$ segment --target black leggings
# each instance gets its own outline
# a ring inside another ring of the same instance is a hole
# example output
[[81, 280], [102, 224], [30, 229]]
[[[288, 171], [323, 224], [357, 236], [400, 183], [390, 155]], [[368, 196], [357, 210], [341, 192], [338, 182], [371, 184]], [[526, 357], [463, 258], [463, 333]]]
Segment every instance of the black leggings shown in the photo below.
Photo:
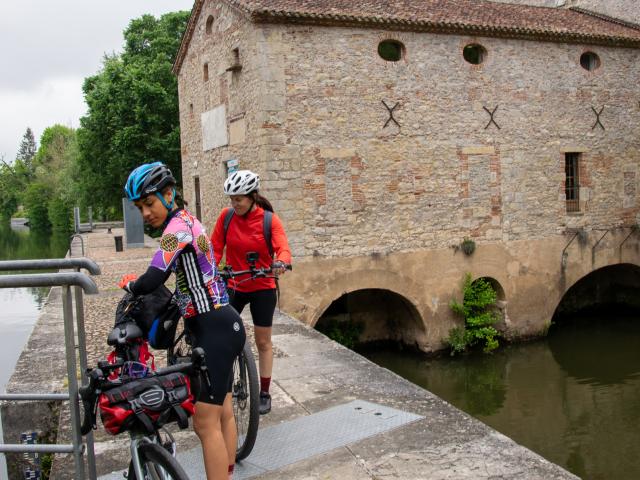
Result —
[[240, 315], [229, 305], [227, 305], [187, 319], [187, 326], [191, 333], [194, 340], [194, 347], [200, 347], [204, 349], [206, 363], [213, 392], [208, 391], [206, 384], [202, 385], [200, 397], [196, 400], [217, 405], [222, 405], [227, 393], [231, 392], [232, 376], [232, 366], [235, 359], [243, 349], [246, 337], [245, 331]]
[[276, 289], [269, 289], [250, 292], [242, 292], [229, 289], [228, 291], [231, 304], [240, 314], [248, 303], [254, 325], [262, 327], [271, 327], [273, 322], [273, 317], [277, 301], [277, 296]]

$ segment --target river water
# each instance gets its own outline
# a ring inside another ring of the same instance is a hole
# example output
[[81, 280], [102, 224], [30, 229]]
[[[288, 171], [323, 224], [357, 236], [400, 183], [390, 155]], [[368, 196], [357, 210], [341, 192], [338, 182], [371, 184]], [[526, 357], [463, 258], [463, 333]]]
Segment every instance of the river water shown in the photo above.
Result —
[[546, 339], [528, 343], [508, 346], [490, 355], [476, 354], [461, 357], [429, 358], [418, 354], [389, 349], [361, 352], [368, 358], [432, 392], [464, 411], [551, 461], [585, 479], [619, 480], [640, 479], [640, 315], [613, 314], [584, 316], [559, 322]]
[[[7, 288], [0, 290], [0, 347], [0, 391], [4, 392], [8, 381], [18, 358], [31, 332], [36, 321], [40, 310], [48, 294], [48, 288]], [[64, 256], [68, 248], [68, 238], [67, 234], [59, 235], [53, 235], [49, 233], [35, 233], [24, 227], [12, 228], [5, 226], [0, 226], [0, 260], [8, 260], [42, 258], [60, 258]]]

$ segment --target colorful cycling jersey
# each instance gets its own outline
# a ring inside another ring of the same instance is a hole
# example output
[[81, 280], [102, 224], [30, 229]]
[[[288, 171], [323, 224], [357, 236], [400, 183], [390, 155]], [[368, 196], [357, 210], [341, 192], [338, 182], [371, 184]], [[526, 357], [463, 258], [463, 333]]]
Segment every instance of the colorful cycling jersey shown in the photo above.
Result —
[[215, 263], [212, 245], [200, 221], [184, 209], [178, 209], [169, 213], [168, 222], [160, 240], [160, 247], [153, 256], [150, 267], [154, 267], [164, 272], [173, 271], [176, 275], [176, 288], [175, 297], [184, 318], [192, 317], [229, 303], [225, 285], [218, 273]]

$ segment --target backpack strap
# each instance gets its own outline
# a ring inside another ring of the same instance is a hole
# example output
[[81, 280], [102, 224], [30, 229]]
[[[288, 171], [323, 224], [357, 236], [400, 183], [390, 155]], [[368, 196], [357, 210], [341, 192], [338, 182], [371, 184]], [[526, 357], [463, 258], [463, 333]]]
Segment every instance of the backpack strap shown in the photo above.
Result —
[[223, 225], [224, 227], [224, 245], [226, 245], [226, 240], [228, 228], [234, 214], [234, 209], [232, 208], [228, 208], [227, 212], [226, 212]]
[[264, 211], [263, 228], [263, 235], [265, 239], [271, 260], [273, 260], [274, 253], [272, 244], [271, 240], [272, 234], [272, 222], [273, 212], [266, 210]]

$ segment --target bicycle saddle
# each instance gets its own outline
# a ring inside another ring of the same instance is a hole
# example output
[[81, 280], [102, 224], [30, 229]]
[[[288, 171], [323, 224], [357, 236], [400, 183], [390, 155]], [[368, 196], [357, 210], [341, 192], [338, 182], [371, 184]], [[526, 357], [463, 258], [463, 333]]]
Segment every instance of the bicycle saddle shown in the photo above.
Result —
[[136, 339], [142, 338], [144, 334], [139, 326], [132, 322], [128, 322], [119, 325], [114, 328], [108, 336], [107, 343], [111, 346], [124, 344]]

